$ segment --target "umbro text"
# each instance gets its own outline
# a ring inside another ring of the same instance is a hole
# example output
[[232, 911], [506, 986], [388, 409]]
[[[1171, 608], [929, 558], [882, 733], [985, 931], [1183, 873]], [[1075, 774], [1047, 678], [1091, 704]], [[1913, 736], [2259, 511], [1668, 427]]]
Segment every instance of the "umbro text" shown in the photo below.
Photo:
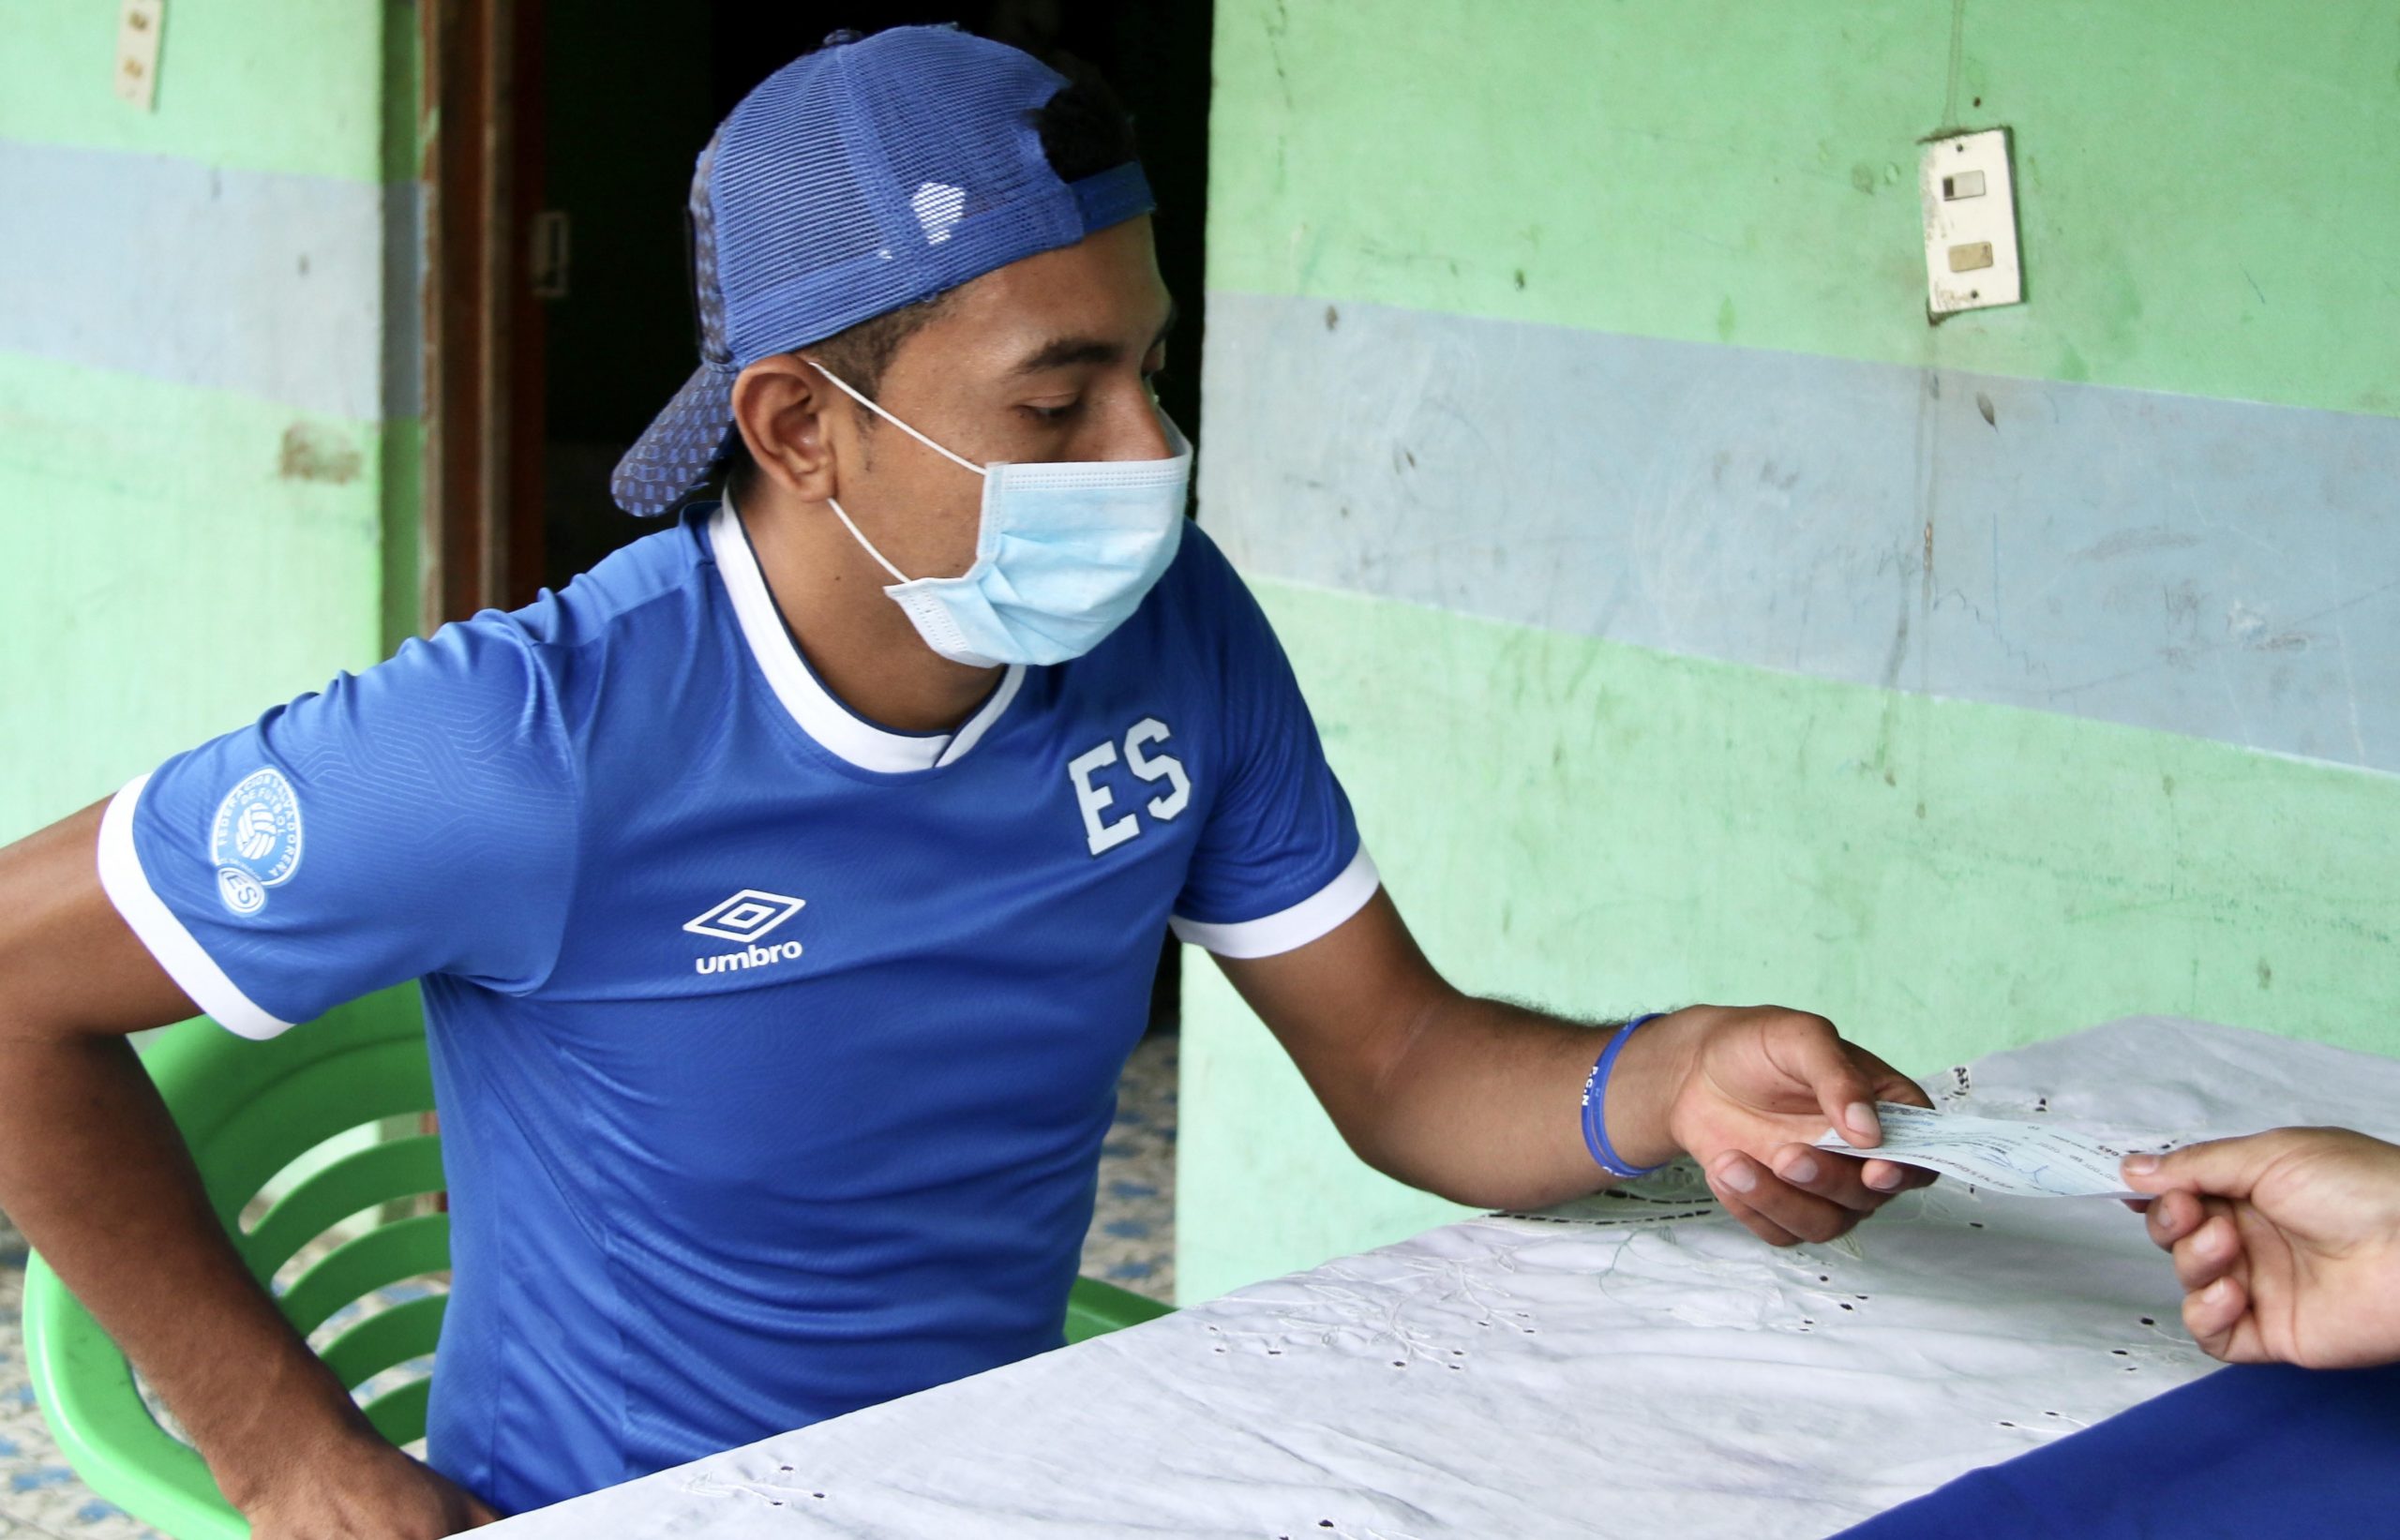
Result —
[[698, 957], [694, 960], [696, 973], [707, 974], [768, 965], [783, 961], [800, 958], [804, 950], [802, 944], [795, 940], [774, 945], [752, 945], [741, 950]]

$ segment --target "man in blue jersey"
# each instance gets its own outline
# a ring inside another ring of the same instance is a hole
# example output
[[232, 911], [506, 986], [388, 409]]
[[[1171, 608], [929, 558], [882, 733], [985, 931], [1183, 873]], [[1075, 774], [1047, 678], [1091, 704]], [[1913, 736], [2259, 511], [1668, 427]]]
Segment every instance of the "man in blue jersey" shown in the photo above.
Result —
[[[262, 1537], [438, 1534], [1023, 1357], [1057, 1344], [1120, 1065], [1140, 1033], [1160, 934], [1206, 947], [1289, 1051], [1353, 1148], [1392, 1175], [1470, 1204], [1540, 1205], [1688, 1151], [1741, 1220], [1774, 1244], [1837, 1235], [1913, 1177], [1807, 1147], [1830, 1121], [1871, 1143], [1874, 1100], [1916, 1091], [1813, 1015], [1697, 1007], [1609, 1030], [1457, 993], [1425, 963], [1381, 884], [1263, 614], [1184, 508], [1192, 451], [1151, 396], [1174, 311], [1152, 262], [1148, 193], [1121, 110], [1016, 52], [950, 30], [913, 28], [836, 42], [776, 73], [741, 104], [703, 154], [692, 194], [702, 365], [618, 471], [619, 501], [663, 516], [725, 467], [728, 489], [519, 613], [477, 616], [164, 765], [0, 858], [0, 1200], [157, 1384]], [[455, 1272], [425, 1467], [381, 1443], [240, 1267], [124, 1037], [195, 1012], [259, 1039], [406, 979], [422, 979], [451, 1187]]]

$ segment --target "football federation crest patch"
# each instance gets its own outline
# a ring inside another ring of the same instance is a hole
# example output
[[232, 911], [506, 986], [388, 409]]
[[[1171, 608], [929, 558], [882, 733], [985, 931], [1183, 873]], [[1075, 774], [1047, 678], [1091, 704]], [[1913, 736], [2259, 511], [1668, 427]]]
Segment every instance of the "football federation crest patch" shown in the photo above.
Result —
[[288, 881], [295, 873], [303, 853], [303, 829], [296, 795], [278, 770], [264, 768], [245, 778], [220, 801], [211, 827], [211, 851], [221, 899], [232, 912], [245, 916], [256, 913], [266, 903], [266, 890]]

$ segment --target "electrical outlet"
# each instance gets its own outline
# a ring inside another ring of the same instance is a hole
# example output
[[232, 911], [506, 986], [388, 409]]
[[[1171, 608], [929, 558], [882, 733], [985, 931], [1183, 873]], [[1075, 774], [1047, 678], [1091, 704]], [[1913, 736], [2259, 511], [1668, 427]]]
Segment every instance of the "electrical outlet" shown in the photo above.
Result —
[[164, 0], [125, 0], [120, 15], [120, 33], [113, 75], [113, 90], [121, 98], [148, 112], [154, 106], [162, 32]]
[[1928, 314], [1935, 320], [1959, 311], [2017, 304], [2022, 300], [2022, 271], [2014, 202], [2008, 132], [2003, 127], [1928, 141], [1922, 147], [1920, 173], [1928, 285]]

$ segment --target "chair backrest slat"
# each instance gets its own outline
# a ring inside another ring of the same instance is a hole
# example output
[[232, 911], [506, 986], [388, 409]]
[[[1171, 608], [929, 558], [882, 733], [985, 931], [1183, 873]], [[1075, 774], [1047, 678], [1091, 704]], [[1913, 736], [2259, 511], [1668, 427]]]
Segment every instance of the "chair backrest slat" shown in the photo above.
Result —
[[265, 1279], [313, 1240], [338, 1222], [380, 1204], [442, 1190], [443, 1180], [439, 1136], [422, 1133], [370, 1146], [335, 1160], [283, 1195], [239, 1244], [254, 1274]]
[[434, 1352], [447, 1301], [446, 1295], [436, 1293], [410, 1300], [367, 1317], [328, 1345], [320, 1355], [346, 1387], [354, 1389], [378, 1373]]
[[304, 1336], [375, 1288], [448, 1269], [448, 1215], [428, 1214], [398, 1220], [368, 1233], [337, 1248], [293, 1282], [278, 1302], [288, 1319]]
[[389, 1442], [403, 1446], [426, 1436], [429, 1411], [431, 1378], [412, 1381], [368, 1402], [362, 1410], [371, 1425]]
[[[423, 1041], [382, 1041], [339, 1045], [319, 1058], [289, 1066], [286, 1074], [258, 1088], [246, 1118], [217, 1123], [207, 1133], [192, 1139], [192, 1151], [214, 1205], [230, 1228], [245, 1204], [292, 1161], [332, 1137], [370, 1123], [434, 1109], [428, 1065]], [[315, 1030], [319, 1024], [304, 1024], [286, 1037]]]

